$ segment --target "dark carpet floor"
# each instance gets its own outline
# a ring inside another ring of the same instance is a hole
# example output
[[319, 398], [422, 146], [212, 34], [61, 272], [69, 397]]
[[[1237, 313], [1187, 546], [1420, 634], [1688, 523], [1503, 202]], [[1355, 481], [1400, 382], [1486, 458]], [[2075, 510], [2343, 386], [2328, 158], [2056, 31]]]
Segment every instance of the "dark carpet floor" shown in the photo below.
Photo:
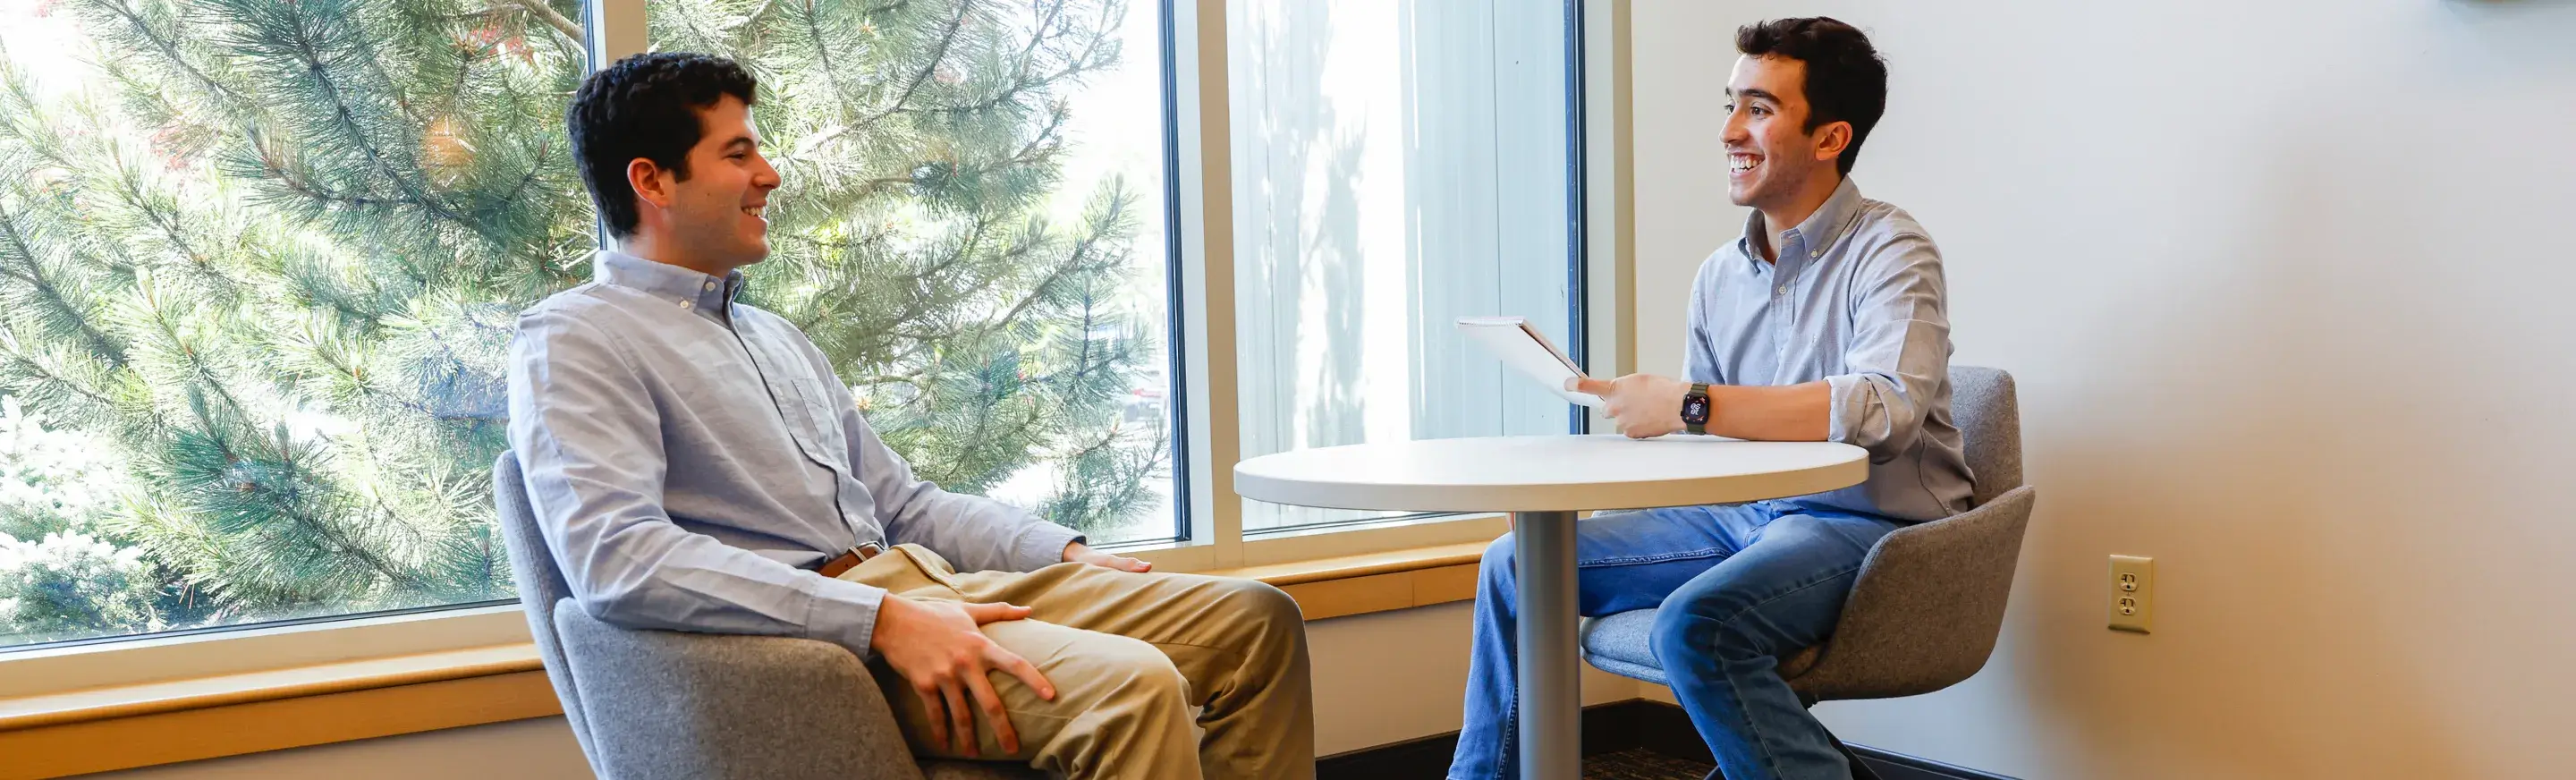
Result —
[[1585, 758], [1583, 777], [1587, 780], [1702, 780], [1715, 769], [1714, 765], [1667, 756], [1645, 748], [1634, 748], [1626, 750], [1592, 756]]

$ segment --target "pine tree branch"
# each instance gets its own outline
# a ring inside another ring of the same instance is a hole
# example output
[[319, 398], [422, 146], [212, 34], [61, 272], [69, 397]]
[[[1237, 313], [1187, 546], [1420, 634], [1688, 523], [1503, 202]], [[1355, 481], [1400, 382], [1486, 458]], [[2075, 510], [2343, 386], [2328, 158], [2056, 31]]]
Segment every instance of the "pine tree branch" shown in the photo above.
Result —
[[849, 88], [843, 84], [842, 75], [843, 69], [835, 62], [829, 43], [825, 37], [814, 0], [802, 0], [800, 5], [802, 13], [797, 15], [798, 22], [803, 29], [803, 38], [811, 44], [825, 83], [831, 90], [833, 103], [841, 109], [840, 114], [845, 119], [851, 113], [853, 107]]
[[147, 292], [142, 297], [142, 304], [149, 317], [147, 323], [182, 359], [185, 372], [215, 394], [235, 416], [249, 419], [248, 409], [219, 377], [216, 368], [207, 362], [201, 351], [185, 337], [177, 323], [171, 319], [169, 311], [156, 293]]
[[454, 112], [463, 99], [478, 59], [493, 56], [502, 49], [502, 42], [496, 41], [477, 50], [477, 54], [457, 56], [453, 78], [447, 80], [444, 91], [439, 97], [442, 106], [449, 112]]
[[[966, 264], [984, 244], [994, 226], [992, 218], [979, 218], [966, 238], [957, 245], [956, 250], [945, 255], [913, 276], [921, 287], [964, 290], [981, 289], [988, 286], [989, 280], [952, 281], [951, 272]], [[900, 351], [894, 356], [896, 360], [906, 360], [944, 343], [966, 337], [970, 328], [953, 327], [937, 331], [908, 330], [898, 327], [888, 334], [911, 342], [911, 346]], [[940, 302], [924, 294], [905, 297], [903, 310], [892, 320], [898, 323], [916, 323], [930, 316], [927, 307]]]
[[[1036, 51], [1047, 41], [1054, 37], [1048, 31], [1057, 29], [1057, 22], [1066, 6], [1062, 2], [1047, 7], [1045, 15], [1032, 29], [1029, 41], [1021, 50], [1017, 58], [1011, 86], [1006, 88], [994, 98], [983, 102], [981, 108], [990, 108], [1020, 91], [1029, 83], [1029, 71], [1036, 61]], [[1094, 35], [1095, 44], [1100, 36]]]
[[[1034, 54], [1039, 45], [1054, 36], [1048, 35], [1045, 26], [1034, 29], [1029, 45], [1023, 48], [1011, 83], [985, 99], [971, 103], [936, 107], [919, 110], [951, 114], [972, 113], [990, 110], [1014, 99], [1023, 93], [1053, 86], [1058, 82], [1086, 72], [1100, 65], [1091, 61], [1098, 55], [1100, 43], [1107, 38], [1105, 31], [1092, 35], [1080, 56], [1074, 57], [1065, 68], [1037, 76], [1030, 76], [1027, 69], [1036, 59]], [[909, 109], [899, 103], [887, 111], [888, 115]], [[1108, 22], [1105, 15], [1102, 24], [1106, 26]]]
[[1089, 266], [1083, 262], [1105, 238], [1105, 226], [1112, 223], [1113, 217], [1099, 221], [1103, 228], [1087, 232], [1081, 240], [1077, 241], [1066, 261], [1051, 268], [1049, 274], [1037, 284], [1031, 287], [1031, 292], [1016, 303], [1003, 315], [993, 320], [991, 328], [995, 330], [1005, 327], [1038, 302], [1046, 298], [1054, 284], [1077, 272], [1090, 270]]
[[[292, 496], [282, 496], [257, 480], [230, 481], [230, 487], [239, 492], [286, 499], [276, 505], [277, 514], [320, 538], [325, 553], [357, 561], [391, 581], [413, 588], [422, 588], [429, 584], [348, 535], [342, 528], [326, 519], [299, 509], [301, 502], [294, 501]], [[237, 464], [254, 459], [242, 452], [225, 430], [225, 424], [197, 405], [194, 416], [208, 443], [213, 445], [227, 464]], [[290, 451], [276, 453], [282, 465], [290, 469], [298, 465]], [[227, 401], [239, 415], [238, 402], [227, 397]], [[224, 392], [218, 383], [216, 392]]]
[[122, 346], [96, 327], [80, 309], [72, 304], [58, 283], [47, 274], [20, 223], [21, 215], [10, 213], [4, 205], [0, 205], [0, 239], [5, 239], [9, 252], [21, 262], [23, 268], [8, 269], [5, 274], [26, 282], [46, 302], [77, 323], [80, 334], [92, 351], [107, 359], [112, 368], [126, 365], [127, 356]]
[[[1168, 430], [1156, 424], [1153, 436], [1141, 450], [1148, 454], [1142, 459], [1120, 459], [1120, 442], [1125, 438], [1115, 426], [1096, 438], [1083, 441], [1075, 451], [1060, 459], [1070, 465], [1056, 496], [1045, 503], [1050, 510], [1075, 509], [1076, 517], [1049, 516], [1052, 520], [1084, 530], [1085, 522], [1112, 519], [1143, 500], [1147, 494], [1146, 479], [1161, 472], [1170, 457]], [[1095, 468], [1106, 470], [1098, 482], [1115, 486], [1106, 492], [1098, 492], [1074, 482]]]
[[257, 160], [264, 174], [262, 178], [280, 183], [290, 191], [314, 200], [366, 208], [390, 206], [409, 206], [426, 210], [435, 210], [435, 206], [424, 201], [412, 198], [380, 195], [371, 193], [354, 194], [332, 190], [314, 182], [308, 177], [277, 160], [263, 147]]
[[927, 62], [911, 76], [904, 90], [883, 110], [854, 124], [872, 126], [887, 117], [904, 110], [912, 98], [946, 58], [974, 5], [975, 0], [959, 0], [955, 16], [951, 19]]
[[1038, 302], [1046, 299], [1053, 286], [1069, 276], [1076, 270], [1070, 262], [1050, 268], [1049, 273], [1036, 284], [1032, 286], [1029, 294], [1024, 296], [1000, 316], [992, 320], [986, 331], [996, 331], [1006, 328]]
[[366, 74], [373, 77], [380, 92], [384, 94], [401, 114], [409, 127], [424, 128], [430, 124], [429, 119], [421, 114], [405, 91], [395, 86], [395, 80], [385, 69], [386, 57], [380, 54], [376, 48], [374, 38], [362, 34], [349, 40], [349, 45], [356, 50], [356, 58]]
[[[1007, 400], [1007, 394], [1000, 394], [985, 403], [975, 403], [970, 406], [974, 410], [970, 435], [961, 438], [970, 447], [998, 448], [1005, 442], [1018, 441], [1037, 425], [1038, 419], [1035, 415], [1024, 416], [1005, 430], [995, 430], [995, 416], [1003, 405], [1000, 401]], [[971, 467], [981, 467], [989, 472], [991, 463], [980, 464], [962, 464]], [[988, 381], [982, 384], [981, 389], [990, 392], [996, 390]]]
[[313, 348], [320, 356], [319, 362], [348, 387], [356, 391], [359, 398], [402, 409], [430, 419], [439, 419], [439, 415], [424, 402], [385, 390], [367, 376], [363, 364], [344, 360], [334, 351], [322, 349], [318, 345]]
[[[419, 545], [427, 542], [428, 536], [424, 529], [430, 522], [409, 516], [399, 507], [387, 501], [381, 489], [358, 490], [368, 505], [375, 509], [378, 517], [395, 528], [407, 531], [412, 543]], [[362, 448], [362, 455], [378, 473], [395, 471], [405, 464], [393, 463], [396, 469], [387, 469], [374, 446]], [[417, 587], [428, 588], [436, 585], [427, 576], [413, 572], [410, 567], [402, 567], [405, 573]], [[428, 478], [435, 482], [437, 476]]]
[[238, 283], [213, 266], [211, 257], [198, 249], [185, 233], [174, 216], [166, 213], [145, 191], [138, 172], [120, 160], [115, 192], [117, 199], [131, 209], [140, 212], [187, 262], [190, 275], [212, 281], [229, 298], [238, 294]]
[[486, 225], [457, 213], [432, 197], [426, 189], [413, 183], [398, 170], [359, 123], [345, 90], [330, 74], [320, 49], [321, 44], [314, 39], [309, 25], [295, 25], [295, 35], [287, 42], [306, 69], [328, 104], [332, 122], [356, 147], [372, 167], [388, 179], [408, 200], [438, 216], [462, 225], [491, 240], [500, 239]]
[[1066, 113], [1061, 111], [1052, 111], [1049, 115], [1049, 121], [1010, 157], [993, 167], [993, 169], [1007, 168], [1013, 165], [1027, 165], [1039, 163], [1047, 156], [1042, 153], [1048, 141], [1061, 141], [1059, 134], [1064, 123], [1068, 118]]
[[1028, 44], [1021, 49], [1014, 72], [1014, 82], [1021, 81], [1035, 61], [1035, 54], [1039, 47], [1051, 37], [1047, 32], [1056, 27], [1056, 22], [1061, 16], [1065, 7], [1064, 3], [1059, 2], [1046, 7], [1044, 16], [1032, 28]]
[[[914, 275], [914, 279], [931, 280], [946, 274], [948, 270], [964, 262], [985, 239], [992, 226], [991, 220], [977, 219], [967, 237], [959, 243], [956, 251], [947, 253], [929, 267]], [[933, 302], [926, 296], [914, 295], [903, 298], [903, 309], [890, 319], [899, 323], [914, 322], [928, 313], [923, 308]], [[828, 306], [818, 306], [793, 320], [799, 329], [810, 331], [823, 326], [830, 311]], [[955, 331], [934, 335], [924, 335], [897, 330], [891, 334], [901, 338], [928, 340], [957, 335]], [[972, 289], [972, 285], [958, 285], [951, 289]], [[914, 351], [905, 351], [896, 357], [907, 357]]]
[[538, 19], [554, 29], [576, 46], [585, 46], [586, 36], [582, 28], [551, 8], [542, 0], [512, 0], [525, 13]]
[[521, 14], [522, 10], [515, 4], [515, 0], [510, 0], [511, 4], [487, 6], [479, 9], [454, 13], [436, 17], [443, 21], [485, 20], [500, 16]]
[[[73, 158], [61, 130], [41, 115], [40, 102], [30, 90], [25, 73], [8, 62], [0, 62], [0, 91], [5, 91], [6, 103], [0, 105], [0, 123], [5, 123], [6, 132], [43, 160], [65, 170], [81, 170], [86, 166]], [[26, 171], [19, 170], [12, 172], [22, 177]]]
[[553, 153], [556, 136], [548, 133], [540, 139], [537, 151], [530, 163], [527, 171], [510, 187], [509, 191], [494, 201], [500, 204], [516, 204], [519, 200], [536, 182], [544, 171]]
[[[772, 8], [777, 7], [777, 0], [760, 0], [760, 4], [743, 16], [745, 26], [754, 26], [761, 17], [769, 13]], [[861, 12], [863, 16], [869, 13], [874, 13], [874, 8]]]
[[22, 344], [13, 334], [4, 339], [0, 339], [0, 352], [26, 371], [46, 382], [74, 393], [82, 399], [104, 408], [114, 404], [115, 399], [99, 392], [56, 371], [34, 356], [25, 352]]
[[123, 2], [113, 2], [109, 0], [81, 0], [91, 6], [103, 10], [126, 23], [132, 33], [144, 41], [173, 67], [196, 81], [201, 87], [223, 99], [231, 109], [251, 104], [248, 100], [206, 73], [187, 59], [173, 40], [164, 37], [157, 31], [135, 10]]
[[750, 25], [755, 17], [746, 17], [734, 27], [711, 30], [700, 23], [700, 14], [688, 12], [689, 5], [683, 5], [667, 15], [657, 13], [655, 21], [678, 26], [685, 30], [684, 34], [674, 35], [677, 45], [684, 48], [719, 48], [728, 50], [717, 53], [733, 54], [731, 42], [717, 43], [722, 39], [731, 37], [736, 27]]
[[918, 371], [899, 374], [872, 374], [856, 378], [851, 384], [869, 386], [891, 384], [918, 384], [927, 374]]

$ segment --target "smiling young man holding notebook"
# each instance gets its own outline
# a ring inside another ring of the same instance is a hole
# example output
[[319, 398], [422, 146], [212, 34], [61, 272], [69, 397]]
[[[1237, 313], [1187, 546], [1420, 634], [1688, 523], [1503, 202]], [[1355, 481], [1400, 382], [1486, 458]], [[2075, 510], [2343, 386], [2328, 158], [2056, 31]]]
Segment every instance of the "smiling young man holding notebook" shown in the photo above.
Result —
[[[1849, 778], [1847, 761], [1776, 670], [1778, 658], [1819, 642], [1831, 631], [1866, 553], [1881, 536], [1908, 523], [1936, 519], [1967, 508], [1971, 479], [1949, 408], [1949, 343], [1940, 255], [1925, 230], [1900, 208], [1864, 198], [1847, 175], [1884, 106], [1887, 68], [1861, 31], [1830, 18], [1764, 21], [1738, 31], [1739, 58], [1726, 88], [1728, 116], [1717, 138], [1728, 156], [1730, 200], [1753, 208], [1742, 238], [1706, 259], [1689, 293], [1686, 378], [1634, 374], [1614, 380], [1580, 379], [1570, 389], [1599, 396], [1624, 433], [1636, 437], [1702, 432], [1744, 439], [1846, 442], [1870, 451], [1870, 477], [1853, 488], [1785, 500], [1620, 513], [1578, 524], [1579, 609], [1591, 617], [1661, 605], [1652, 641], [1679, 699], [1730, 780]], [[1465, 723], [1449, 776], [1453, 780], [1516, 778], [1514, 544], [1508, 535], [1489, 547], [1481, 568]]]

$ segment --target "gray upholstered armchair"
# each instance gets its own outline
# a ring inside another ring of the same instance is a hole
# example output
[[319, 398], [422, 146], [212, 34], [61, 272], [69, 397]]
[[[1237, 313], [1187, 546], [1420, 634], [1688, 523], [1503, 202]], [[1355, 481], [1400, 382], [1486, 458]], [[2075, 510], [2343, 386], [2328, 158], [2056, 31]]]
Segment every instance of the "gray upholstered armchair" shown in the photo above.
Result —
[[[1904, 528], [1884, 536], [1870, 551], [1831, 638], [1780, 662], [1779, 672], [1809, 705], [1825, 700], [1898, 697], [1934, 692], [1970, 677], [1984, 665], [1997, 640], [2024, 533], [2035, 501], [2035, 488], [2023, 485], [2017, 400], [2012, 376], [1998, 369], [1957, 366], [1951, 371], [1954, 420], [1961, 430], [1975, 485], [1969, 512]], [[1649, 648], [1655, 609], [1619, 613], [1587, 622], [1582, 633], [1585, 660], [1605, 671], [1662, 685], [1668, 681]]]
[[862, 662], [839, 645], [804, 639], [623, 629], [603, 623], [573, 605], [560, 571], [535, 526], [519, 463], [512, 453], [503, 453], [494, 467], [495, 502], [532, 634], [570, 725], [595, 773], [610, 780], [734, 778], [809, 778], [905, 780], [1022, 780], [1043, 777], [1021, 765], [989, 762], [927, 761], [915, 763], [879, 688]]

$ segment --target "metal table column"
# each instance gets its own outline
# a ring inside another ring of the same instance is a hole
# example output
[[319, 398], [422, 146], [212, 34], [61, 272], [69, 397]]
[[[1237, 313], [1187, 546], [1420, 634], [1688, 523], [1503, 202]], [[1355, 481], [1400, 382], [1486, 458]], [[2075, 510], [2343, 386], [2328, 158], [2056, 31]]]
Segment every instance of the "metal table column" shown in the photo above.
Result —
[[1562, 511], [1515, 512], [1514, 527], [1518, 590], [1518, 680], [1521, 777], [1525, 780], [1569, 780], [1581, 776], [1578, 615], [1575, 555], [1575, 513]]

